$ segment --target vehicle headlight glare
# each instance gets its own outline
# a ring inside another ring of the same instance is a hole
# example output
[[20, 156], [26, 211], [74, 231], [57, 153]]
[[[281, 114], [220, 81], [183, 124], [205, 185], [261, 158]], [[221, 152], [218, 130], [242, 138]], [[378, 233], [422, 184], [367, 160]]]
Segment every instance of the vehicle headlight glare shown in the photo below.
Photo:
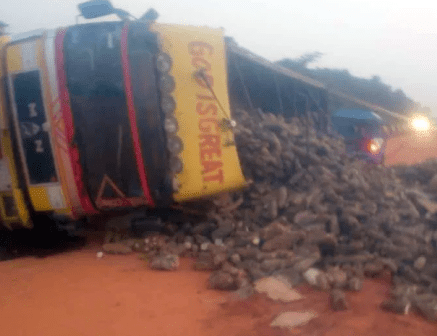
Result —
[[380, 151], [382, 147], [383, 143], [383, 139], [381, 138], [375, 138], [371, 140], [370, 141], [368, 145], [368, 149], [370, 153], [374, 154], [378, 154]]
[[411, 121], [411, 125], [413, 129], [414, 130], [420, 132], [425, 132], [429, 130], [431, 126], [429, 119], [425, 117], [421, 116], [416, 116], [418, 117], [414, 117]]

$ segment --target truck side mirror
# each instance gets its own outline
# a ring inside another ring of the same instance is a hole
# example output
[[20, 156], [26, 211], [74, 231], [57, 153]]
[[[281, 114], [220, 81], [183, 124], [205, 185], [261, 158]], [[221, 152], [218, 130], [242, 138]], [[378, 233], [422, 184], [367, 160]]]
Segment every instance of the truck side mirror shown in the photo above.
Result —
[[83, 17], [87, 19], [92, 19], [112, 14], [114, 13], [114, 9], [112, 5], [109, 1], [105, 0], [93, 0], [91, 1], [85, 2], [78, 5], [78, 7]]
[[140, 21], [146, 21], [144, 22], [152, 21], [150, 22], [156, 21], [159, 16], [158, 12], [155, 9], [151, 8], [144, 14], [143, 14], [139, 20]]

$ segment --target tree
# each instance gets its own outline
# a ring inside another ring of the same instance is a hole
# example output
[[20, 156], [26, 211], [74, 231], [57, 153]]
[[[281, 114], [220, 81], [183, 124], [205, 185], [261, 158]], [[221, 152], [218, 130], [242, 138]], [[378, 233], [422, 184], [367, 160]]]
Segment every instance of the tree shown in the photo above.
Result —
[[318, 51], [316, 51], [314, 52], [305, 54], [301, 56], [297, 59], [298, 64], [300, 64], [303, 68], [307, 68], [309, 64], [313, 63], [319, 60], [324, 54]]
[[280, 65], [291, 69], [316, 80], [324, 84], [325, 86], [379, 106], [386, 109], [403, 114], [406, 114], [421, 107], [418, 103], [406, 96], [404, 92], [400, 89], [394, 90], [388, 85], [383, 82], [380, 76], [374, 75], [369, 79], [352, 76], [347, 69], [335, 69], [323, 68], [309, 69], [308, 65], [317, 61], [323, 56], [323, 53], [317, 51], [308, 53], [294, 59], [284, 59], [277, 62]]
[[324, 54], [318, 51], [313, 52], [304, 54], [298, 58], [294, 59], [289, 59], [289, 58], [276, 62], [279, 64], [285, 67], [286, 67], [294, 69], [307, 69], [308, 65], [317, 61], [321, 58]]

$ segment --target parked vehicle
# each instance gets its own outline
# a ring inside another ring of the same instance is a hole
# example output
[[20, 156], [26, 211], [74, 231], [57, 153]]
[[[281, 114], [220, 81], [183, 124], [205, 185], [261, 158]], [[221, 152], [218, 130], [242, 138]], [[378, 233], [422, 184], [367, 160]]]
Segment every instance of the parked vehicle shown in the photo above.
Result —
[[339, 134], [343, 136], [346, 144], [346, 148], [349, 153], [354, 153], [366, 160], [373, 163], [380, 164], [384, 162], [384, 158], [386, 146], [386, 135], [384, 132], [384, 125], [382, 119], [375, 113], [369, 110], [353, 109], [340, 109], [333, 113], [331, 118], [333, 127]]

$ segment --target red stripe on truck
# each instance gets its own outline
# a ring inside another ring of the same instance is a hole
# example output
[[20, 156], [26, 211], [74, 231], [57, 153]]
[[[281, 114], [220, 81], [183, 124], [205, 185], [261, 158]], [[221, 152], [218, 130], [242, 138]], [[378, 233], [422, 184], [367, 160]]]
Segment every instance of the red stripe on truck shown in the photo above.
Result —
[[73, 143], [74, 131], [74, 126], [67, 83], [64, 61], [63, 43], [66, 31], [64, 28], [57, 33], [55, 40], [55, 50], [56, 72], [58, 80], [58, 88], [59, 92], [62, 115], [65, 125], [65, 134], [67, 142], [68, 151], [76, 185], [81, 206], [85, 214], [97, 214], [98, 212], [95, 208], [86, 190], [83, 180], [83, 172], [79, 158], [79, 152], [77, 148]]
[[121, 41], [122, 65], [123, 71], [125, 90], [126, 94], [128, 111], [134, 148], [134, 150], [137, 166], [142, 188], [146, 199], [149, 206], [155, 206], [155, 203], [151, 195], [147, 180], [144, 159], [142, 155], [135, 110], [134, 106], [132, 85], [130, 67], [128, 55], [127, 44], [128, 31], [129, 25], [127, 24], [122, 28]]

